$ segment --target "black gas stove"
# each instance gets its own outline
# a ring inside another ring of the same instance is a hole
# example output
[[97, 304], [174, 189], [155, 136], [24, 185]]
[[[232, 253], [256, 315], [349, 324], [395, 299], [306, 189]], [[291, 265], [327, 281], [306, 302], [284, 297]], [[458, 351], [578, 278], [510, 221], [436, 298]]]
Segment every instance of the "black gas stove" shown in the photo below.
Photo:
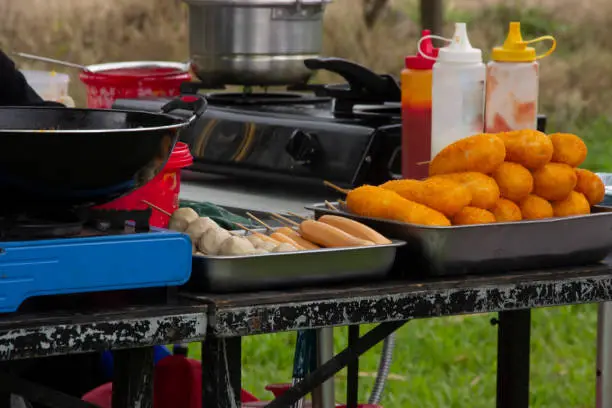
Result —
[[[304, 61], [311, 70], [326, 70], [341, 76], [346, 82], [341, 84], [309, 85], [299, 88], [288, 88], [280, 92], [214, 92], [206, 94], [210, 108], [199, 120], [182, 133], [181, 137], [190, 147], [195, 160], [192, 170], [227, 176], [305, 185], [320, 185], [323, 179], [345, 187], [350, 187], [366, 183], [379, 184], [400, 173], [401, 119], [401, 91], [397, 80], [387, 75], [378, 75], [357, 64], [337, 58], [318, 58]], [[168, 99], [146, 99], [142, 100], [117, 100], [113, 107], [117, 109], [133, 109], [157, 112]], [[204, 93], [199, 82], [183, 83], [182, 94]]]

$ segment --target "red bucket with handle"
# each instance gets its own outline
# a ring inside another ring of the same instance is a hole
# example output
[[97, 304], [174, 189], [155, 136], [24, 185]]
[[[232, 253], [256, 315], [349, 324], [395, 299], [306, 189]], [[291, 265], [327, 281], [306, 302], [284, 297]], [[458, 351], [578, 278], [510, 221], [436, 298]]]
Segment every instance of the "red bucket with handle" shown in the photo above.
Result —
[[190, 81], [192, 78], [187, 64], [172, 62], [149, 61], [128, 62], [101, 64], [89, 66], [79, 74], [81, 82], [85, 84], [87, 89], [87, 104], [89, 108], [104, 109], [111, 108], [116, 99], [137, 99], [155, 97], [171, 97], [180, 95], [180, 85], [184, 82]]
[[[129, 194], [111, 202], [97, 207], [97, 209], [134, 211], [135, 210], [145, 210], [149, 208], [148, 202], [168, 213], [172, 214], [179, 206], [180, 182], [180, 173], [182, 169], [190, 166], [193, 162], [193, 157], [190, 152], [188, 145], [182, 142], [177, 142], [165, 166], [161, 172], [147, 184]], [[169, 216], [163, 212], [153, 209], [149, 224], [154, 227], [167, 228], [169, 220]]]

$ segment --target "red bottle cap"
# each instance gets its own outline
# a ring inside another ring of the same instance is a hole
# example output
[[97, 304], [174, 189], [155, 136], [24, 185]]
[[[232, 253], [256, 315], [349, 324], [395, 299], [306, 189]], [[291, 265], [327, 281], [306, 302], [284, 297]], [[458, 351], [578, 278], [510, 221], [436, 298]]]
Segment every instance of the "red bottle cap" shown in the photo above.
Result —
[[[431, 70], [435, 62], [436, 61], [425, 58], [417, 51], [416, 56], [407, 56], [405, 59], [405, 66], [407, 69], [420, 70]], [[432, 58], [437, 58], [439, 49], [434, 47], [430, 37], [431, 33], [430, 30], [423, 30], [420, 38], [427, 37], [426, 39], [421, 42], [421, 51], [428, 56]]]

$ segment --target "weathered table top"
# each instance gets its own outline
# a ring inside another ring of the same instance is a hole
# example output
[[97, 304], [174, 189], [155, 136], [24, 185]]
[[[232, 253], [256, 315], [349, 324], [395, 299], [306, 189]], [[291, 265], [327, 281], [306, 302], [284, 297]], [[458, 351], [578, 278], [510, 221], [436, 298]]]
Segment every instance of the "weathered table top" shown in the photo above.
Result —
[[97, 351], [108, 349], [131, 348], [169, 344], [176, 342], [190, 342], [203, 340], [207, 326], [207, 307], [202, 305], [163, 306], [127, 307], [106, 311], [77, 314], [64, 314], [50, 313], [45, 316], [38, 314], [9, 314], [0, 316], [0, 360], [8, 360]]
[[574, 268], [519, 272], [496, 275], [432, 279], [413, 282], [403, 281], [332, 287], [236, 294], [183, 294], [187, 297], [209, 305], [209, 329], [219, 337], [231, 337], [311, 328], [392, 321], [460, 314], [492, 312], [561, 305], [598, 302], [612, 300], [612, 265], [604, 263], [598, 265]]

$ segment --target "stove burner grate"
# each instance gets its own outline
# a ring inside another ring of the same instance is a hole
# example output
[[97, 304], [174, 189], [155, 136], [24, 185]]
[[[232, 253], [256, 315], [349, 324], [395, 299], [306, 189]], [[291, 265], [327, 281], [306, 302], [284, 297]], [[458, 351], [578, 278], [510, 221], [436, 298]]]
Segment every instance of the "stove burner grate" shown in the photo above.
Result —
[[112, 210], [98, 210], [90, 209], [79, 212], [69, 210], [57, 212], [47, 212], [39, 214], [16, 214], [0, 216], [0, 240], [6, 241], [46, 239], [109, 234], [122, 234], [149, 231], [149, 221], [151, 210], [126, 211]]
[[78, 236], [82, 233], [84, 224], [82, 220], [75, 214], [70, 212], [53, 214], [26, 215], [22, 214], [14, 216], [5, 216], [0, 218], [0, 239], [5, 240], [27, 240]]
[[210, 105], [238, 106], [281, 105], [311, 105], [326, 104], [331, 102], [331, 98], [325, 97], [319, 97], [307, 94], [282, 92], [276, 93], [228, 93], [223, 92], [207, 94], [206, 98]]

